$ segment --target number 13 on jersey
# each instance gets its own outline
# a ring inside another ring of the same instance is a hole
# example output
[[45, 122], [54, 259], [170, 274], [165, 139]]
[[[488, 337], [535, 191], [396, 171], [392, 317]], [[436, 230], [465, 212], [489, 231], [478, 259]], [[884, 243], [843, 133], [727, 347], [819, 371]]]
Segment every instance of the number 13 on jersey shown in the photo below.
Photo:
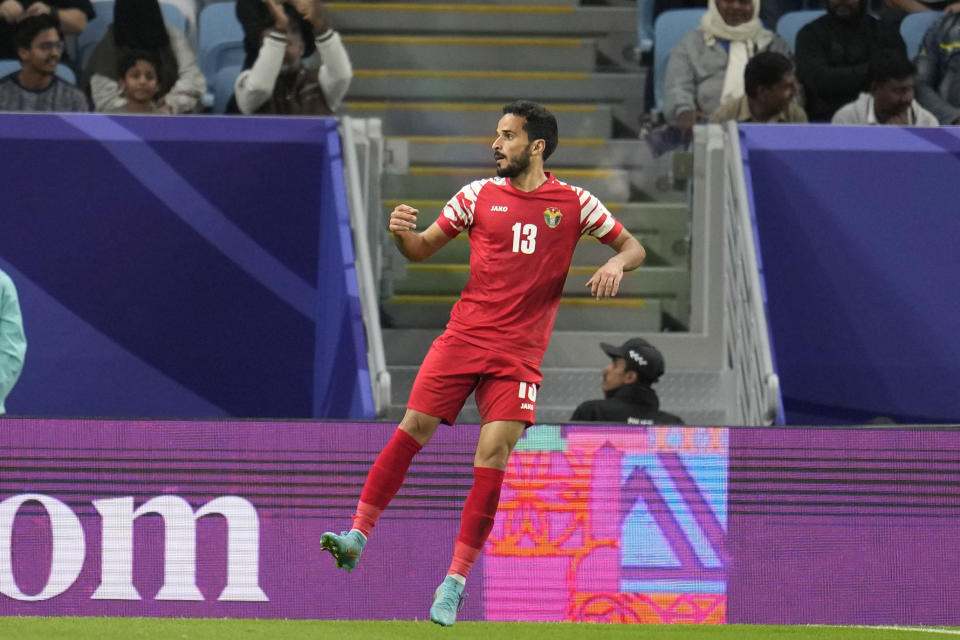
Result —
[[517, 221], [512, 227], [513, 235], [512, 252], [517, 253], [519, 252], [528, 255], [534, 254], [536, 246], [537, 225], [531, 224], [523, 224]]

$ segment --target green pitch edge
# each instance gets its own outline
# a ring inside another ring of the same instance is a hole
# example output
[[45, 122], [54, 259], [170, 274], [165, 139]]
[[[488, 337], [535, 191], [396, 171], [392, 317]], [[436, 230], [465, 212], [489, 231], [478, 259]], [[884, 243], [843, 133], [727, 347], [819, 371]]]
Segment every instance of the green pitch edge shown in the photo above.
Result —
[[[800, 626], [722, 625], [669, 625], [457, 622], [452, 631], [428, 622], [386, 621], [259, 620], [213, 619], [92, 618], [10, 617], [0, 619], [0, 637], [22, 640], [46, 640], [52, 638], [75, 640], [112, 640], [186, 638], [190, 640], [236, 640], [240, 638], [256, 638], [260, 640], [285, 640], [292, 637], [301, 640], [428, 640], [436, 638], [463, 640], [672, 640], [931, 640], [960, 636], [957, 628], [822, 627]], [[425, 613], [430, 602], [424, 602]]]

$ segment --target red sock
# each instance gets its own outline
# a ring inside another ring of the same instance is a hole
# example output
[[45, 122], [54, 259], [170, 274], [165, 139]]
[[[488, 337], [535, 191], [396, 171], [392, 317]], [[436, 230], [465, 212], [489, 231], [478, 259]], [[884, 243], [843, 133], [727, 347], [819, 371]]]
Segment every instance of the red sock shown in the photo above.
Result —
[[423, 448], [414, 438], [401, 429], [397, 429], [391, 439], [378, 456], [366, 479], [357, 508], [357, 512], [353, 517], [353, 527], [359, 530], [368, 537], [377, 520], [402, 485], [413, 456]]
[[492, 529], [499, 501], [504, 475], [504, 470], [480, 467], [474, 467], [474, 483], [464, 505], [461, 522], [461, 526], [448, 574], [459, 574], [465, 577], [478, 557]]

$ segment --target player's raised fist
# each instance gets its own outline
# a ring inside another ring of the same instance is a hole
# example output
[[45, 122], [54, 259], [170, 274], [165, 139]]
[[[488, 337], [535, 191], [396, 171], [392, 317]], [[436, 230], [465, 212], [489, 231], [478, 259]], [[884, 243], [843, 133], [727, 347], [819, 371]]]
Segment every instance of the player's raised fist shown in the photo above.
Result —
[[416, 209], [404, 204], [400, 204], [391, 212], [388, 229], [395, 233], [399, 233], [416, 230], [416, 222], [419, 211]]

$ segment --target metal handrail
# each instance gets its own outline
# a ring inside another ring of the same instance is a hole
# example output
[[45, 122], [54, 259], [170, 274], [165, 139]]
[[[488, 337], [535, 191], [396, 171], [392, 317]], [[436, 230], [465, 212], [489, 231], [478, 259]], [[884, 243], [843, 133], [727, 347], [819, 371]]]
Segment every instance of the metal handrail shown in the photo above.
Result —
[[[351, 226], [353, 234], [358, 289], [366, 335], [368, 363], [375, 409], [377, 417], [385, 417], [390, 402], [391, 380], [387, 366], [381, 325], [377, 283], [379, 279], [374, 276], [374, 263], [368, 231], [370, 223], [368, 212], [372, 203], [365, 202], [364, 194], [377, 191], [364, 186], [364, 182], [380, 178], [376, 167], [365, 166], [361, 171], [358, 147], [367, 147], [368, 152], [363, 154], [366, 162], [370, 162], [369, 146], [371, 142], [367, 136], [368, 123], [364, 120], [344, 116], [339, 119], [339, 132], [343, 141], [344, 172]], [[379, 161], [381, 154], [374, 154], [375, 159]], [[379, 131], [379, 122], [375, 127]]]
[[731, 121], [724, 127], [725, 173], [727, 186], [728, 234], [728, 275], [727, 279], [729, 312], [733, 317], [728, 324], [729, 334], [728, 346], [735, 370], [739, 373], [738, 398], [742, 420], [747, 424], [771, 424], [781, 421], [779, 376], [775, 373], [762, 285], [760, 277], [757, 247], [751, 215], [737, 124]]

